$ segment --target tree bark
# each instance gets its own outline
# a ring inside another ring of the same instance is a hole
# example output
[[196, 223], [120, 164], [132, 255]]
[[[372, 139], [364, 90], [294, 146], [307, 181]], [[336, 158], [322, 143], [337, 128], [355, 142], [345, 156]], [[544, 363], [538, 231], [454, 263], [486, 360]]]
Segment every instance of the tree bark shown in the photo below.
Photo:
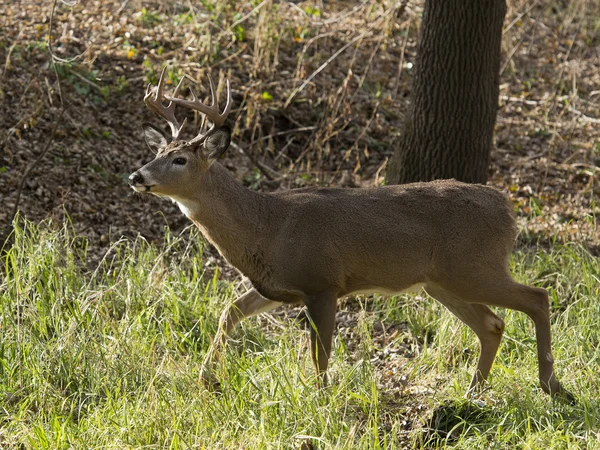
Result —
[[501, 36], [506, 9], [505, 0], [426, 0], [423, 15], [419, 47], [415, 70], [413, 101], [406, 119], [402, 133], [387, 171], [387, 183], [392, 184], [450, 178], [473, 183], [486, 183], [487, 174], [498, 105]]

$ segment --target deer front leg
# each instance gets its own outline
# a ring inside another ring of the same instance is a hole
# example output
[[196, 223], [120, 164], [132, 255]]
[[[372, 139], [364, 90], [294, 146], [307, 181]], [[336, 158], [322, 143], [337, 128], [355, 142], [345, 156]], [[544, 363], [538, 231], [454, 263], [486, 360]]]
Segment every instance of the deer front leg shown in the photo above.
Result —
[[331, 351], [332, 339], [335, 322], [335, 316], [337, 304], [337, 297], [328, 293], [310, 297], [306, 302], [309, 317], [311, 321], [311, 354], [313, 365], [323, 387], [327, 385], [327, 376], [326, 371]]
[[221, 315], [217, 332], [207, 353], [204, 360], [201, 371], [201, 378], [205, 384], [211, 387], [217, 387], [218, 383], [214, 378], [213, 374], [216, 364], [220, 359], [222, 350], [226, 343], [229, 334], [233, 328], [245, 318], [257, 315], [271, 310], [281, 305], [281, 303], [269, 300], [258, 293], [255, 289], [252, 289], [240, 297], [225, 310]]

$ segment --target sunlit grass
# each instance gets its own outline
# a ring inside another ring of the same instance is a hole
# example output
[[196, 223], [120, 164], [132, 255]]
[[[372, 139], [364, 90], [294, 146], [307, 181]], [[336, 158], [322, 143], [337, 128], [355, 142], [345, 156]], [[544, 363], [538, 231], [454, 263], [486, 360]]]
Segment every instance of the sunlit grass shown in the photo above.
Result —
[[[319, 449], [362, 449], [419, 447], [432, 437], [423, 432], [434, 409], [451, 401], [455, 437], [437, 442], [460, 448], [599, 448], [600, 399], [600, 268], [597, 260], [579, 245], [558, 247], [549, 252], [517, 252], [512, 269], [518, 280], [549, 289], [552, 300], [552, 321], [557, 374], [580, 401], [575, 407], [553, 402], [538, 387], [533, 323], [521, 313], [500, 311], [507, 321], [506, 335], [490, 377], [490, 387], [480, 397], [486, 402], [481, 411], [464, 408], [463, 396], [479, 351], [474, 335], [430, 298], [409, 296], [367, 301], [368, 313], [359, 312], [352, 334], [337, 334], [331, 368], [332, 386], [317, 392], [308, 354], [307, 333], [297, 322], [270, 324], [263, 318], [247, 320], [235, 333], [219, 375], [223, 389], [222, 394], [207, 392], [198, 380], [200, 365], [222, 307], [234, 297], [239, 285], [203, 274], [202, 242], [194, 232], [181, 237], [168, 236], [160, 248], [140, 240], [115, 242], [97, 268], [86, 267], [86, 244], [65, 229], [54, 230], [46, 224], [28, 224], [15, 230], [15, 244], [4, 258], [0, 298], [0, 447], [47, 449], [74, 448], [157, 448], [256, 449], [297, 448], [308, 439]], [[383, 382], [385, 370], [371, 361], [380, 353], [374, 323], [382, 321], [385, 325], [404, 324], [389, 345], [402, 345], [403, 340], [418, 343], [419, 352], [404, 359], [394, 377], [407, 379], [401, 389]]]

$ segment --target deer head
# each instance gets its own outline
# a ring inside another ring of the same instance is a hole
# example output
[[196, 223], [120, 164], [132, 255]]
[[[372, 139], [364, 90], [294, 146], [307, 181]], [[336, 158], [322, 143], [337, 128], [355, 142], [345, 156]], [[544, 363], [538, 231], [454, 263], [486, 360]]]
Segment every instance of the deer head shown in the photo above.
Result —
[[[136, 192], [148, 192], [161, 196], [166, 196], [175, 200], [187, 198], [190, 189], [197, 190], [197, 184], [215, 161], [226, 151], [230, 144], [231, 130], [225, 123], [231, 108], [231, 93], [229, 81], [227, 79], [227, 103], [222, 113], [219, 112], [218, 100], [211, 76], [209, 82], [212, 102], [210, 106], [201, 103], [192, 90], [192, 101], [177, 97], [186, 76], [181, 79], [172, 96], [165, 95], [164, 89], [166, 66], [162, 71], [157, 88], [153, 90], [149, 84], [143, 101], [150, 109], [164, 118], [170, 126], [172, 137], [170, 143], [166, 135], [158, 128], [150, 124], [144, 124], [145, 141], [156, 154], [155, 159], [130, 175], [129, 183]], [[180, 105], [204, 114], [199, 134], [188, 141], [179, 138], [186, 123], [185, 119], [180, 126], [174, 114], [176, 105]], [[207, 117], [213, 124], [209, 130], [202, 134]]]

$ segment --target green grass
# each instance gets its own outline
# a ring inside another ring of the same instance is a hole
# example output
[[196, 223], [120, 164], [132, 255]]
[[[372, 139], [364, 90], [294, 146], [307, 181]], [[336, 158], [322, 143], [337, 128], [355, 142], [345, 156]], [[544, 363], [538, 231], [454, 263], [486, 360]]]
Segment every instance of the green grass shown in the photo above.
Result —
[[[423, 431], [434, 410], [443, 404], [455, 406], [438, 409], [438, 422], [450, 421], [456, 436], [436, 443], [460, 449], [559, 449], [600, 448], [600, 301], [600, 263], [579, 245], [556, 247], [550, 252], [517, 252], [512, 269], [518, 280], [549, 289], [552, 297], [554, 350], [559, 378], [580, 400], [574, 407], [553, 402], [538, 389], [533, 324], [519, 312], [502, 312], [507, 322], [506, 335], [490, 377], [490, 387], [480, 397], [487, 403], [483, 408], [469, 407], [462, 399], [479, 351], [474, 336], [432, 300], [407, 296], [366, 302], [369, 312], [356, 313], [358, 322], [351, 333], [338, 333], [331, 368], [332, 385], [325, 391], [317, 392], [307, 351], [308, 333], [296, 322], [264, 327], [265, 318], [247, 320], [234, 335], [219, 376], [223, 383], [222, 394], [207, 392], [198, 381], [199, 370], [222, 307], [234, 297], [238, 286], [203, 274], [202, 242], [194, 232], [181, 238], [168, 235], [160, 248], [141, 240], [116, 242], [95, 269], [86, 267], [86, 244], [66, 229], [28, 223], [16, 229], [14, 246], [4, 258], [0, 288], [0, 448], [51, 449], [197, 448], [214, 449], [298, 449], [308, 438], [317, 449], [374, 449], [419, 448], [430, 438]], [[388, 326], [403, 324], [391, 345], [414, 342], [419, 351], [404, 360], [391, 379], [405, 377], [405, 387], [393, 388], [381, 380], [390, 378], [372, 360], [379, 352], [374, 325], [381, 320]]]

